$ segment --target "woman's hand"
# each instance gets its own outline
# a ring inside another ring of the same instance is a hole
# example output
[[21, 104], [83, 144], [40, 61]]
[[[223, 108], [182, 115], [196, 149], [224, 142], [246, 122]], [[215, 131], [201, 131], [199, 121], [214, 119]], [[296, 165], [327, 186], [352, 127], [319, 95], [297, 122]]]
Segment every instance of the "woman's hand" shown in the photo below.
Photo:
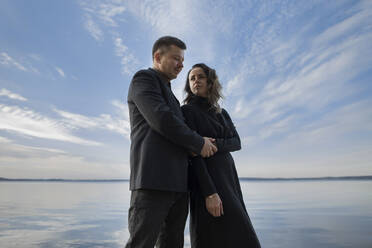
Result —
[[206, 197], [205, 202], [206, 200], [206, 206], [207, 210], [211, 215], [215, 217], [219, 217], [224, 214], [223, 211], [223, 207], [222, 202], [218, 194], [216, 193]]
[[203, 158], [207, 158], [214, 155], [217, 151], [218, 150], [216, 146], [212, 143], [216, 141], [215, 140], [214, 138], [207, 137], [203, 137], [204, 141], [204, 144], [201, 151], [201, 155]]

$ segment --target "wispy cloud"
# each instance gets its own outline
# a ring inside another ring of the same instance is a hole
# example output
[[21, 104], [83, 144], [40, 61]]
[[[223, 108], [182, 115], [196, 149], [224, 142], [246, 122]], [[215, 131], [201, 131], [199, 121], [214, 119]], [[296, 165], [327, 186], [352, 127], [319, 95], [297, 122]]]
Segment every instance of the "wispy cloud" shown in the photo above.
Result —
[[[368, 16], [364, 10], [348, 17], [347, 21], [342, 20], [313, 38], [309, 38], [305, 35], [314, 23], [305, 27], [288, 41], [283, 42], [269, 42], [265, 45], [265, 49], [254, 50], [255, 54], [264, 61], [271, 61], [270, 64], [254, 63], [260, 67], [270, 66], [270, 73], [265, 74], [265, 70], [256, 70], [251, 73], [246, 72], [252, 69], [250, 55], [246, 56], [246, 62], [239, 69], [236, 76], [227, 83], [227, 90], [228, 96], [236, 95], [233, 108], [233, 115], [238, 121], [239, 125], [249, 125], [252, 131], [247, 136], [250, 144], [254, 140], [264, 139], [276, 134], [275, 127], [281, 123], [286, 123], [287, 129], [294, 132], [304, 120], [305, 116], [317, 116], [325, 114], [324, 110], [330, 105], [343, 100], [362, 91], [361, 85], [351, 83], [356, 76], [371, 69], [372, 59], [372, 52], [370, 48], [371, 33], [367, 32], [355, 33], [350, 34], [346, 31], [356, 25], [363, 26]], [[346, 32], [342, 38], [334, 39], [342, 34], [342, 29]], [[252, 82], [252, 74], [258, 82]], [[282, 39], [276, 35], [279, 41]], [[253, 86], [247, 86], [247, 82]]]
[[[94, 179], [99, 178], [103, 179], [112, 178], [129, 178], [129, 166], [125, 164], [122, 160], [105, 159], [97, 161], [88, 156], [80, 155], [78, 151], [73, 151], [69, 152], [64, 150], [47, 147], [18, 144], [16, 140], [12, 140], [8, 138], [0, 136], [0, 156], [1, 176], [12, 178], [59, 178], [82, 179]], [[96, 148], [91, 148], [101, 151], [102, 147]]]
[[244, 83], [244, 82], [246, 79], [246, 71], [240, 71], [240, 72], [227, 82], [226, 87], [224, 90], [225, 91], [227, 96], [234, 96], [236, 92], [237, 93], [239, 94], [239, 88], [241, 88]]
[[99, 21], [106, 25], [115, 27], [118, 26], [119, 19], [126, 9], [124, 5], [125, 1], [119, 0], [106, 0], [102, 1], [80, 1], [80, 3], [83, 8], [86, 12], [91, 14], [98, 18]]
[[12, 131], [20, 134], [34, 137], [39, 138], [68, 142], [85, 145], [101, 145], [97, 142], [83, 139], [72, 134], [70, 129], [57, 120], [50, 118], [44, 116], [38, 113], [33, 111], [26, 108], [22, 108], [17, 106], [11, 106], [0, 104], [0, 130]]
[[9, 55], [7, 53], [3, 52], [4, 53], [0, 53], [0, 65], [11, 66], [20, 70], [27, 72], [31, 72], [39, 75], [45, 77], [52, 77], [54, 76], [50, 76], [54, 74], [54, 70], [62, 77], [66, 77], [66, 73], [65, 72], [61, 67], [57, 66], [51, 66], [51, 64], [44, 58], [39, 54], [29, 54], [26, 56], [22, 56], [20, 60], [23, 62], [21, 63], [13, 58]]
[[11, 140], [7, 138], [0, 136], [0, 143], [2, 144], [6, 144], [11, 142]]
[[115, 53], [117, 56], [121, 58], [122, 72], [129, 75], [133, 74], [135, 69], [137, 69], [139, 65], [139, 61], [136, 59], [132, 53], [130, 53], [127, 46], [123, 44], [123, 42], [122, 38], [116, 37], [114, 40], [115, 49]]
[[18, 94], [12, 92], [4, 88], [0, 90], [0, 96], [5, 96], [11, 99], [19, 100], [20, 101], [26, 101], [28, 100], [24, 97]]
[[19, 62], [14, 59], [15, 58], [10, 57], [7, 53], [3, 52], [1, 53], [0, 54], [0, 64], [2, 65], [14, 67], [20, 70], [24, 71], [28, 71], [28, 69], [23, 65]]
[[87, 31], [98, 41], [104, 40], [104, 32], [100, 25], [112, 27], [117, 27], [118, 25], [119, 18], [126, 8], [124, 6], [124, 1], [111, 0], [101, 1], [89, 1], [81, 0], [80, 4], [85, 12], [84, 19], [84, 26]]
[[114, 41], [115, 46], [116, 50], [115, 48], [116, 55], [121, 57], [122, 55], [123, 57], [126, 52], [127, 52], [128, 48], [128, 47], [124, 45], [122, 39], [120, 38], [116, 38]]
[[[242, 136], [243, 145], [247, 152], [239, 155], [244, 162], [237, 163], [238, 169], [244, 174], [249, 175], [266, 176], [270, 174], [268, 171], [276, 171], [279, 167], [281, 172], [275, 172], [279, 176], [325, 176], [369, 174], [371, 173], [370, 163], [372, 156], [371, 150], [372, 118], [371, 100], [362, 100], [339, 107], [328, 112], [327, 114], [308, 122], [300, 122], [297, 118], [290, 119], [290, 117], [279, 122], [281, 125], [275, 122], [263, 126], [258, 135], [254, 134]], [[252, 151], [252, 149], [265, 146], [265, 157]], [[276, 136], [281, 136], [274, 142], [263, 142], [265, 138]], [[250, 169], [245, 166], [247, 164], [255, 164], [254, 169]], [[305, 115], [301, 116], [307, 120], [311, 120]]]
[[[51, 118], [36, 112], [30, 109], [17, 106], [13, 106], [4, 104], [0, 104], [0, 130], [12, 131], [20, 134], [39, 138], [55, 140], [80, 144], [85, 145], [100, 145], [100, 143], [82, 138], [79, 137], [73, 133], [74, 130], [85, 129], [99, 129], [117, 133], [122, 135], [129, 139], [129, 134], [130, 130], [128, 109], [126, 105], [116, 100], [111, 102], [113, 109], [113, 114], [102, 114], [97, 117], [91, 117], [62, 110], [54, 109], [62, 118], [62, 119]], [[27, 99], [4, 88], [0, 90], [0, 96], [5, 96], [12, 99], [23, 101], [27, 101]]]
[[126, 105], [116, 100], [111, 103], [116, 109], [116, 113], [114, 116], [109, 114], [102, 114], [97, 117], [90, 117], [79, 114], [72, 113], [56, 109], [54, 111], [64, 118], [61, 121], [61, 122], [73, 129], [81, 128], [90, 129], [101, 129], [110, 131], [118, 133], [128, 138], [129, 139], [130, 128], [128, 111]]
[[[156, 1], [124, 1], [108, 0], [103, 2], [91, 1], [81, 1], [81, 6], [87, 15], [86, 20], [97, 28], [90, 32], [99, 40], [101, 36], [95, 35], [94, 30], [98, 29], [103, 30], [112, 37], [115, 51], [117, 56], [121, 57], [122, 72], [125, 74], [132, 74], [140, 65], [136, 55], [142, 51], [133, 52], [125, 43], [123, 37], [130, 34], [125, 33], [119, 28], [119, 24], [127, 22], [134, 17], [138, 24], [145, 23], [150, 26], [153, 32], [151, 36], [158, 37], [164, 35], [172, 35], [177, 36], [187, 41], [188, 45], [193, 47], [194, 54], [198, 54], [201, 59], [211, 61], [216, 55], [217, 43], [221, 41], [220, 37], [221, 32], [227, 33], [231, 33], [234, 14], [234, 9], [228, 4], [221, 1], [203, 3], [199, 1], [178, 1], [176, 2], [168, 0]], [[210, 9], [211, 14], [206, 16], [205, 9]], [[195, 37], [204, 37], [201, 39], [195, 39]], [[149, 38], [145, 34], [144, 37]]]
[[[358, 5], [353, 9], [356, 13], [336, 24], [328, 28], [320, 35], [314, 40], [314, 46], [328, 46], [330, 42], [340, 39], [342, 39], [347, 35], [354, 35], [364, 31], [367, 31], [370, 25], [370, 21], [372, 16], [371, 10], [372, 6], [369, 1], [369, 4], [358, 6]], [[368, 1], [365, 2], [368, 3]]]
[[22, 146], [15, 144], [10, 144], [10, 146], [6, 146], [0, 143], [0, 165], [2, 169], [2, 176], [12, 178], [58, 178], [81, 179], [89, 179], [128, 178], [129, 174], [129, 166], [119, 162], [107, 161], [103, 163], [89, 160], [83, 156], [50, 150], [46, 150], [42, 148], [38, 149], [33, 147], [26, 146]]
[[120, 101], [116, 100], [114, 100], [110, 103], [115, 107], [116, 107], [116, 111], [117, 121], [114, 123], [117, 123], [110, 128], [121, 130], [120, 133], [124, 134], [128, 139], [129, 140], [130, 129], [129, 112], [128, 106]]
[[84, 25], [85, 29], [89, 32], [92, 37], [98, 41], [102, 41], [104, 38], [104, 34], [103, 32], [98, 25], [99, 24], [96, 24], [91, 15], [87, 14], [85, 16]]
[[[134, 71], [139, 65], [138, 61], [134, 55], [123, 42], [123, 40], [118, 34], [119, 27], [118, 23], [123, 21], [123, 14], [126, 10], [125, 1], [117, 0], [107, 0], [99, 2], [95, 1], [81, 1], [80, 3], [83, 9], [86, 13], [85, 18], [85, 27], [96, 40], [101, 41], [104, 39], [104, 32], [101, 30], [110, 30], [109, 34], [113, 40], [114, 49], [116, 56], [120, 57], [120, 61], [123, 74], [131, 75]], [[103, 26], [104, 28], [100, 27]]]
[[[128, 11], [131, 15], [135, 16], [139, 24], [144, 23], [152, 28], [152, 34], [153, 40], [164, 35], [172, 35], [180, 38], [186, 42], [188, 47], [193, 49], [186, 52], [193, 55], [194, 59], [201, 61], [215, 63], [214, 59], [220, 59], [216, 56], [222, 51], [219, 51], [219, 45], [230, 46], [226, 37], [230, 37], [232, 30], [236, 8], [243, 7], [234, 2], [212, 1], [197, 1], [193, 0], [187, 1], [178, 1], [166, 0], [158, 1], [154, 0], [146, 1], [139, 1], [131, 0], [126, 2]], [[187, 65], [187, 60], [184, 61]]]
[[193, 4], [198, 4], [194, 1], [180, 1], [176, 2], [168, 0], [158, 1], [151, 0], [142, 2], [134, 1], [128, 1], [128, 10], [135, 15], [141, 20], [149, 24], [154, 28], [156, 32], [164, 34], [164, 32], [176, 34], [180, 34], [184, 31], [192, 29], [192, 19], [189, 10], [190, 10], [189, 6]]
[[284, 141], [295, 144], [300, 142], [311, 145], [315, 144], [319, 145], [322, 144], [326, 144], [330, 142], [334, 143], [334, 147], [339, 143], [335, 141], [341, 142], [343, 139], [347, 138], [350, 144], [354, 142], [359, 137], [350, 137], [353, 133], [360, 132], [365, 132], [366, 134], [372, 132], [372, 109], [370, 108], [372, 101], [370, 100], [362, 100], [342, 106], [331, 111], [326, 115], [303, 126], [290, 133]]
[[65, 74], [63, 70], [59, 67], [55, 67], [56, 71], [58, 72], [60, 76], [65, 77]]
[[49, 148], [44, 147], [30, 146], [18, 144], [16, 143], [12, 140], [0, 136], [0, 155], [3, 157], [15, 157], [22, 158], [39, 157], [43, 157], [45, 158], [58, 155], [65, 154], [67, 153], [64, 150]]

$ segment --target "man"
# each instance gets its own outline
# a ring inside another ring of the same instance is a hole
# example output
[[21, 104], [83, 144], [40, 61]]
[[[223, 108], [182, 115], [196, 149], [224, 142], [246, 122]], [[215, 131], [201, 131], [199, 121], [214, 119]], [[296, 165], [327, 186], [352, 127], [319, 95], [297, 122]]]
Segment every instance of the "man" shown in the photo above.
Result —
[[153, 68], [139, 71], [134, 75], [129, 88], [128, 101], [131, 129], [131, 139], [130, 162], [131, 171], [130, 180], [131, 200], [128, 219], [130, 237], [125, 248], [147, 248], [156, 246], [162, 248], [183, 248], [184, 228], [188, 212], [187, 174], [188, 168], [188, 153], [200, 154], [204, 157], [212, 156], [217, 150], [210, 138], [202, 137], [188, 128], [184, 122], [179, 102], [171, 91], [170, 81], [176, 78], [183, 67], [184, 53], [186, 46], [182, 41], [174, 37], [166, 36], [158, 39], [155, 43], [152, 50]]

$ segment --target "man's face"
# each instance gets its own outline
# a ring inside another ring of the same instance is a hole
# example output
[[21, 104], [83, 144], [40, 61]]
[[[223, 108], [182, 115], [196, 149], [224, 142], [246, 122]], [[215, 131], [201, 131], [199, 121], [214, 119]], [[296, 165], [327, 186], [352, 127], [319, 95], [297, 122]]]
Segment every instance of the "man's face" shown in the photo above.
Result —
[[174, 45], [171, 45], [165, 53], [158, 55], [160, 56], [159, 61], [158, 69], [170, 80], [175, 79], [177, 76], [181, 71], [183, 67], [184, 55], [184, 50]]

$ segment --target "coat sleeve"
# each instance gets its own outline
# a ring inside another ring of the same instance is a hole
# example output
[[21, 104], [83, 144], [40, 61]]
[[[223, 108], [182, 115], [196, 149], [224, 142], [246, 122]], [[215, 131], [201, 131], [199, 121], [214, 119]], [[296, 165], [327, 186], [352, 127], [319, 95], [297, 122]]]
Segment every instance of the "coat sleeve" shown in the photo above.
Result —
[[172, 142], [198, 154], [200, 153], [204, 144], [204, 139], [186, 125], [183, 120], [176, 115], [174, 113], [170, 108], [165, 100], [158, 82], [153, 76], [144, 70], [136, 73], [133, 78], [129, 90], [134, 103], [151, 128]]
[[[218, 192], [217, 191], [215, 185], [209, 173], [204, 159], [200, 156], [197, 156], [190, 158], [191, 163], [190, 165], [191, 175], [189, 176], [195, 176], [200, 189], [203, 196], [206, 197], [213, 194]], [[190, 106], [184, 105], [182, 108], [183, 113], [186, 119], [186, 124], [193, 130], [197, 131], [197, 125], [192, 108]]]
[[241, 142], [239, 136], [233, 123], [229, 115], [226, 110], [223, 109], [221, 114], [230, 130], [230, 134], [226, 135], [225, 134], [225, 138], [220, 138], [216, 139], [217, 149], [218, 147], [218, 152], [231, 152], [236, 151], [241, 149]]

